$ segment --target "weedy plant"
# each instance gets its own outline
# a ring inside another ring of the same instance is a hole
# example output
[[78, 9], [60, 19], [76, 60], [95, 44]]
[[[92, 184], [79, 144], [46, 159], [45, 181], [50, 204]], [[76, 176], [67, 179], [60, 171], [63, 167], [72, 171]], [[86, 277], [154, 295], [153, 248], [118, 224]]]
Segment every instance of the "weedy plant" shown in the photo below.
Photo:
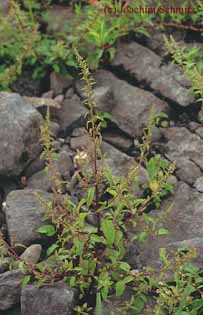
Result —
[[[174, 314], [182, 314], [194, 304], [197, 311], [203, 306], [200, 302], [201, 288], [199, 271], [188, 262], [194, 256], [192, 252], [186, 255], [177, 255], [175, 262], [170, 260], [164, 248], [159, 252], [163, 265], [158, 278], [153, 270], [149, 268], [135, 270], [126, 262], [125, 257], [129, 244], [146, 240], [149, 234], [163, 235], [169, 233], [166, 229], [158, 227], [159, 220], [145, 212], [150, 203], [155, 201], [158, 207], [163, 196], [173, 188], [167, 183], [168, 179], [175, 169], [175, 163], [170, 164], [157, 156], [149, 158], [150, 148], [151, 130], [158, 117], [153, 114], [144, 133], [140, 149], [140, 157], [133, 164], [126, 176], [114, 176], [111, 169], [106, 165], [105, 158], [102, 152], [102, 139], [101, 130], [103, 118], [96, 113], [93, 92], [94, 81], [91, 75], [86, 62], [81, 56], [75, 48], [74, 50], [85, 84], [84, 91], [87, 96], [86, 104], [87, 108], [87, 129], [92, 142], [92, 152], [78, 152], [74, 159], [77, 166], [77, 179], [82, 197], [75, 201], [72, 196], [63, 193], [61, 187], [63, 183], [59, 180], [55, 166], [56, 155], [53, 146], [53, 139], [50, 129], [50, 119], [48, 111], [45, 123], [41, 131], [41, 140], [44, 148], [43, 157], [47, 163], [47, 174], [50, 178], [52, 185], [53, 199], [49, 202], [44, 201], [38, 193], [36, 197], [44, 208], [47, 223], [39, 228], [38, 232], [55, 238], [55, 242], [46, 251], [47, 258], [46, 263], [39, 263], [35, 265], [29, 265], [22, 261], [11, 247], [1, 238], [2, 249], [6, 247], [9, 254], [19, 261], [18, 266], [21, 271], [25, 273], [23, 285], [35, 280], [40, 286], [60, 280], [64, 280], [69, 286], [77, 288], [80, 293], [80, 302], [74, 309], [74, 314], [92, 314], [95, 305], [95, 315], [102, 315], [102, 306], [104, 301], [115, 296], [122, 296], [127, 288], [131, 290], [131, 299], [123, 304], [119, 314], [140, 315], [147, 311], [146, 305], [150, 296], [154, 292], [155, 305], [153, 313], [157, 315]], [[148, 172], [150, 195], [143, 197], [137, 195], [139, 171], [144, 164]], [[162, 279], [167, 270], [172, 270], [175, 274], [175, 283], [168, 283]], [[93, 223], [88, 224], [90, 216], [94, 218]], [[198, 298], [194, 302], [193, 294], [198, 294]], [[186, 296], [188, 292], [188, 296], [183, 304], [182, 298]], [[194, 311], [190, 314], [198, 315]]]
[[[140, 145], [140, 157], [133, 164], [126, 176], [114, 176], [111, 169], [106, 165], [105, 158], [102, 152], [102, 140], [101, 129], [104, 117], [97, 114], [93, 94], [94, 81], [91, 75], [86, 62], [80, 55], [77, 49], [73, 49], [82, 73], [82, 78], [85, 82], [84, 91], [87, 96], [86, 103], [87, 109], [87, 129], [92, 142], [92, 152], [79, 151], [74, 159], [77, 166], [76, 178], [82, 196], [75, 201], [70, 194], [64, 194], [62, 188], [63, 182], [59, 179], [55, 165], [56, 156], [53, 144], [54, 139], [50, 130], [50, 117], [48, 111], [45, 123], [41, 130], [41, 140], [44, 148], [43, 157], [47, 163], [47, 174], [50, 178], [52, 186], [53, 198], [51, 202], [45, 202], [38, 193], [36, 197], [44, 208], [46, 224], [39, 228], [38, 232], [55, 238], [55, 242], [46, 251], [46, 263], [39, 263], [35, 265], [27, 264], [18, 256], [13, 248], [4, 241], [2, 233], [0, 236], [2, 255], [6, 248], [7, 253], [18, 261], [18, 268], [25, 274], [23, 285], [35, 280], [41, 286], [63, 280], [71, 287], [77, 288], [80, 293], [80, 299], [78, 304], [74, 309], [74, 314], [93, 314], [94, 305], [96, 315], [103, 315], [103, 302], [109, 299], [122, 296], [126, 290], [130, 290], [131, 298], [123, 303], [118, 314], [123, 315], [139, 315], [148, 314], [149, 308], [156, 315], [184, 315], [188, 314], [200, 315], [203, 308], [202, 297], [203, 278], [200, 270], [190, 263], [191, 259], [195, 257], [195, 250], [178, 251], [171, 259], [164, 248], [160, 250], [160, 258], [162, 266], [158, 274], [151, 268], [144, 268], [140, 270], [134, 270], [127, 262], [125, 258], [128, 247], [133, 242], [144, 242], [150, 234], [159, 236], [167, 234], [168, 230], [159, 227], [160, 219], [145, 212], [148, 206], [152, 201], [159, 207], [161, 199], [173, 188], [168, 184], [168, 179], [175, 169], [175, 163], [170, 164], [158, 155], [150, 157], [150, 145], [153, 125], [159, 120], [159, 116], [152, 114]], [[139, 171], [143, 164], [146, 168], [149, 176], [149, 185], [150, 193], [144, 197], [137, 195]], [[167, 272], [172, 272], [171, 281], [166, 281], [164, 277]], [[90, 216], [94, 218], [93, 223], [88, 223]], [[146, 304], [152, 299], [153, 303], [150, 307]]]

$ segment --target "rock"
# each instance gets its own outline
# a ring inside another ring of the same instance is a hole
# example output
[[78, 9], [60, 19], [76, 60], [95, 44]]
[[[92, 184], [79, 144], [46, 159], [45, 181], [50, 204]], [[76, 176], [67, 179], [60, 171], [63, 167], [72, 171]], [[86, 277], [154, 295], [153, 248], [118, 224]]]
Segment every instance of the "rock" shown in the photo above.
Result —
[[133, 158], [131, 158], [124, 153], [120, 152], [120, 151], [109, 144], [105, 142], [103, 142], [102, 145], [102, 150], [105, 155], [104, 163], [110, 167], [112, 171], [113, 176], [126, 176], [128, 172], [130, 167], [131, 167], [133, 162]]
[[84, 128], [77, 128], [73, 130], [72, 135], [73, 137], [77, 137], [85, 135], [89, 134], [88, 133], [88, 131]]
[[[95, 73], [94, 77], [97, 83], [97, 86], [106, 86], [111, 87], [113, 94], [113, 98], [112, 102], [113, 106], [109, 108], [109, 111], [112, 116], [111, 121], [117, 125], [120, 129], [133, 138], [140, 137], [143, 132], [143, 127], [145, 127], [149, 118], [152, 109], [152, 105], [154, 105], [154, 109], [157, 113], [167, 111], [168, 107], [167, 103], [161, 100], [149, 92], [139, 88], [133, 86], [124, 81], [118, 79], [111, 73], [107, 71], [103, 70], [99, 70]], [[79, 94], [81, 90], [81, 85], [79, 82], [76, 87]]]
[[[203, 150], [203, 141], [199, 136], [195, 134], [190, 132], [189, 130], [184, 127], [176, 127], [172, 128], [164, 128], [162, 131], [163, 136], [164, 134], [166, 144], [164, 145], [166, 157], [170, 160], [178, 160], [182, 158], [192, 161], [198, 168], [203, 169], [203, 162], [202, 158]], [[196, 174], [198, 174], [198, 171], [196, 167]], [[202, 175], [199, 173], [198, 178]], [[185, 167], [184, 169], [186, 171], [187, 171]]]
[[[106, 85], [107, 86], [96, 86], [93, 90], [93, 94], [95, 102], [95, 108], [100, 112], [110, 112], [112, 109], [114, 105], [113, 99], [114, 100], [112, 88], [111, 87]], [[81, 88], [84, 84], [83, 82], [79, 82], [81, 83], [77, 83], [79, 89], [78, 89], [80, 97], [84, 99], [86, 99], [87, 95], [85, 93]]]
[[201, 128], [201, 124], [198, 123], [194, 121], [190, 121], [192, 122], [189, 122], [188, 126], [191, 131], [196, 131], [200, 126]]
[[47, 286], [39, 287], [32, 285], [28, 285], [22, 289], [21, 302], [21, 309], [22, 315], [64, 315], [72, 315], [72, 308], [75, 306], [76, 302], [77, 293], [74, 289], [70, 289], [66, 284], [62, 283], [55, 283], [54, 286]]
[[198, 127], [195, 131], [195, 133], [201, 137], [203, 140], [203, 127]]
[[0, 14], [6, 15], [9, 11], [10, 4], [10, 0], [1, 0], [0, 7]]
[[54, 97], [54, 91], [52, 90], [50, 90], [46, 92], [41, 95], [42, 98], [46, 98], [51, 99]]
[[41, 159], [39, 155], [36, 159], [29, 164], [28, 167], [25, 168], [24, 172], [24, 176], [28, 178], [29, 177], [30, 177], [34, 174], [44, 169], [45, 165], [45, 160]]
[[31, 189], [39, 189], [44, 191], [51, 192], [51, 183], [49, 178], [46, 173], [45, 169], [42, 170], [33, 174], [29, 179], [28, 177], [27, 183], [27, 187]]
[[26, 249], [20, 257], [25, 263], [31, 264], [35, 264], [39, 261], [42, 250], [42, 246], [39, 244], [34, 244], [26, 248]]
[[60, 125], [62, 129], [64, 129], [69, 126], [82, 117], [84, 117], [85, 114], [87, 110], [85, 108], [81, 103], [79, 97], [75, 94], [74, 94], [72, 88], [69, 92], [69, 98], [67, 98], [63, 101], [62, 106], [59, 117]]
[[13, 270], [15, 271], [8, 271], [2, 274], [0, 274], [0, 311], [4, 311], [16, 305], [20, 302], [21, 286], [22, 281], [24, 276], [22, 273], [17, 270]]
[[64, 95], [60, 94], [61, 95], [57, 95], [54, 99], [56, 101], [60, 104], [62, 103], [64, 99]]
[[6, 257], [4, 258], [0, 258], [0, 274], [1, 274], [9, 270], [9, 266], [11, 263], [11, 259], [10, 257]]
[[176, 177], [172, 175], [170, 176], [169, 177], [167, 181], [167, 183], [171, 184], [173, 187], [173, 189], [175, 189], [178, 183], [178, 181]]
[[[53, 89], [55, 97], [56, 96], [59, 96], [59, 95], [64, 93], [66, 89], [68, 89], [72, 84], [72, 80], [69, 79], [62, 75], [55, 72], [52, 72], [50, 76], [50, 86], [52, 91]], [[61, 101], [61, 97], [60, 96], [60, 101]]]
[[[163, 57], [168, 54], [168, 52], [165, 44], [163, 35], [167, 35], [166, 34], [165, 32], [160, 30], [161, 29], [152, 29], [154, 30], [149, 30], [150, 36], [146, 38], [145, 45], [153, 51], [155, 52], [162, 57]], [[183, 37], [183, 33], [177, 30], [170, 29], [170, 35], [172, 35], [175, 40], [179, 42], [182, 38]]]
[[[102, 309], [103, 313], [101, 314], [107, 315], [118, 314], [122, 314], [123, 308], [124, 303], [128, 301], [130, 301], [131, 297], [133, 293], [128, 288], [121, 297], [111, 297], [106, 301], [102, 302]], [[95, 310], [94, 315], [96, 315], [96, 311]]]
[[62, 179], [67, 181], [70, 180], [71, 176], [70, 174], [73, 169], [73, 164], [72, 159], [70, 155], [67, 151], [63, 150], [59, 153], [59, 157], [57, 162], [60, 174], [62, 178]]
[[[11, 88], [12, 92], [15, 92], [21, 95], [32, 96], [30, 97], [36, 96], [40, 96], [41, 94], [41, 90], [42, 80], [44, 80], [44, 78], [41, 80], [37, 80], [33, 79], [32, 75], [33, 75], [32, 71], [23, 69], [21, 74], [20, 74], [15, 82], [11, 84]], [[12, 30], [15, 31], [16, 31], [16, 29]]]
[[113, 98], [113, 92], [110, 86], [99, 86], [101, 87], [96, 87], [94, 90], [94, 96], [96, 104], [96, 106], [95, 106], [98, 111], [105, 112], [110, 112], [112, 109], [114, 105]]
[[203, 108], [201, 108], [198, 114], [198, 120], [202, 125], [203, 121]]
[[104, 129], [103, 136], [102, 134], [104, 141], [105, 141], [111, 144], [117, 148], [123, 151], [127, 152], [129, 149], [133, 144], [133, 143], [132, 139], [131, 139], [124, 134], [117, 133], [112, 131], [105, 131]]
[[60, 128], [59, 124], [55, 122], [51, 121], [50, 124], [50, 130], [53, 136], [56, 138], [59, 132]]
[[203, 176], [198, 178], [197, 178], [194, 184], [194, 186], [199, 192], [203, 192]]
[[49, 98], [35, 97], [30, 97], [24, 96], [25, 101], [28, 102], [39, 111], [44, 118], [46, 117], [48, 108], [50, 109], [50, 113], [51, 119], [58, 119], [59, 113], [61, 107], [60, 103], [55, 100]]
[[28, 246], [33, 243], [39, 242], [39, 241], [44, 239], [43, 235], [37, 232], [36, 233], [36, 229], [45, 224], [42, 219], [43, 219], [44, 211], [38, 201], [36, 196], [33, 194], [37, 192], [46, 202], [51, 201], [52, 195], [40, 190], [25, 189], [23, 190], [18, 190], [10, 192], [7, 197], [6, 202], [6, 206], [4, 209], [7, 224], [8, 228], [8, 233], [11, 244], [13, 247], [16, 243], [20, 243]]
[[94, 146], [93, 141], [89, 134], [85, 134], [85, 135], [77, 137], [72, 137], [70, 140], [70, 145], [71, 149], [77, 151], [77, 150], [81, 151], [85, 151], [88, 155], [91, 160], [93, 158], [94, 150]]
[[194, 102], [194, 97], [188, 93], [188, 87], [190, 87], [189, 82], [185, 78], [177, 65], [173, 64], [162, 65], [162, 61], [160, 56], [159, 56], [149, 49], [135, 42], [129, 43], [121, 43], [117, 50], [116, 56], [112, 64], [114, 66], [122, 66], [126, 72], [130, 73], [139, 83], [143, 82], [149, 87], [163, 96], [175, 102], [184, 107], [189, 105]]
[[[143, 245], [139, 245], [139, 261], [142, 265], [151, 265], [156, 268], [160, 268], [161, 263], [159, 259], [159, 248], [165, 248], [169, 250], [169, 254], [172, 255], [173, 247], [178, 248], [182, 247], [183, 245], [187, 245], [190, 247], [196, 247], [197, 252], [197, 256], [194, 261], [195, 264], [200, 267], [202, 266], [203, 252], [203, 228], [202, 224], [203, 216], [203, 195], [183, 182], [179, 182], [176, 189], [174, 190], [174, 194], [163, 203], [160, 211], [153, 211], [154, 215], [164, 215], [164, 220], [162, 224], [165, 228], [169, 230], [169, 234], [167, 235], [156, 236], [150, 237]], [[167, 213], [167, 215], [163, 213], [168, 209], [170, 209]]]
[[54, 5], [56, 6], [53, 6], [46, 11], [46, 17], [44, 17], [44, 22], [48, 23], [47, 24], [47, 32], [53, 34], [51, 33], [63, 32], [70, 28], [69, 27], [70, 21], [72, 21], [74, 17], [74, 13], [69, 9], [65, 7]]
[[0, 136], [0, 149], [1, 153], [0, 158], [0, 175], [11, 176], [18, 176], [29, 163], [38, 156], [41, 150], [40, 139], [40, 127], [43, 121], [41, 115], [36, 111], [34, 107], [21, 98], [20, 95], [14, 93], [0, 92], [0, 127], [1, 131]]
[[195, 163], [191, 161], [187, 158], [182, 157], [180, 158], [176, 158], [176, 174], [180, 180], [186, 182], [184, 183], [193, 184], [199, 176], [201, 176], [202, 173], [200, 169]]
[[155, 126], [154, 125], [152, 129], [151, 133], [152, 131], [152, 136], [151, 141], [153, 142], [157, 142], [161, 139], [162, 135], [162, 134], [159, 128]]

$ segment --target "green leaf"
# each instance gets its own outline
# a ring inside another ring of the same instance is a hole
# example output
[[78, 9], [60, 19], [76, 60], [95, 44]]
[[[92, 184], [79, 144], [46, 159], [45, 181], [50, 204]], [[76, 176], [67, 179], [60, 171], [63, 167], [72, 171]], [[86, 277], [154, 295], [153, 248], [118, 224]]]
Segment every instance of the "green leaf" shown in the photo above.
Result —
[[160, 248], [159, 251], [159, 256], [161, 261], [165, 263], [167, 263], [167, 259], [166, 248]]
[[93, 234], [93, 236], [92, 234], [90, 240], [95, 243], [101, 243], [106, 244], [106, 242], [104, 238], [104, 237], [96, 235], [97, 234]]
[[59, 246], [56, 244], [51, 245], [49, 248], [48, 247], [46, 254], [48, 255], [46, 256], [50, 256]]
[[122, 281], [118, 281], [116, 284], [116, 288], [115, 286], [116, 292], [116, 296], [118, 297], [122, 295], [124, 293], [125, 289], [125, 283], [121, 280]]
[[29, 275], [27, 275], [23, 278], [22, 287], [24, 287], [30, 282], [31, 276]]
[[94, 315], [103, 315], [102, 306], [101, 295], [99, 291], [96, 295], [96, 314]]
[[130, 266], [129, 264], [125, 262], [121, 262], [119, 268], [124, 271], [129, 272], [131, 267]]
[[145, 242], [147, 240], [148, 236], [147, 232], [145, 231], [144, 231], [140, 233], [138, 237], [138, 240], [141, 242]]
[[18, 264], [19, 271], [20, 270], [23, 274], [25, 271], [25, 262], [24, 261], [20, 261]]
[[108, 244], [111, 245], [114, 243], [116, 231], [113, 224], [112, 220], [108, 219], [104, 219], [101, 226], [103, 232]]
[[40, 227], [36, 230], [36, 231], [42, 234], [44, 234], [48, 236], [52, 236], [55, 235], [56, 231], [54, 226], [52, 225], [44, 225]]
[[160, 228], [158, 231], [158, 235], [165, 235], [169, 234], [169, 231], [168, 230], [164, 228]]
[[87, 207], [89, 208], [92, 203], [92, 202], [94, 198], [95, 191], [95, 187], [91, 187], [88, 191], [87, 200]]

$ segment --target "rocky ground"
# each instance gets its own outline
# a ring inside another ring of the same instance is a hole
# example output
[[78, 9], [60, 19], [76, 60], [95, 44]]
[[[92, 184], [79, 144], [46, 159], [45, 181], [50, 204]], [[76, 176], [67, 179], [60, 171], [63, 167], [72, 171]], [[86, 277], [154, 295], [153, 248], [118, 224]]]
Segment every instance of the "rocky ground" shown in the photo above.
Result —
[[[169, 126], [165, 128], [153, 127], [153, 151], [160, 154], [170, 161], [177, 160], [177, 167], [174, 175], [171, 179], [175, 188], [173, 194], [164, 201], [160, 210], [154, 210], [154, 215], [163, 212], [171, 204], [171, 209], [165, 221], [165, 226], [171, 233], [155, 240], [151, 238], [142, 248], [134, 249], [135, 254], [129, 257], [129, 261], [136, 270], [138, 265], [150, 265], [159, 266], [158, 251], [160, 247], [175, 248], [186, 246], [195, 246], [197, 250], [196, 264], [201, 267], [203, 256], [203, 142], [203, 113], [200, 106], [188, 91], [189, 84], [178, 67], [167, 62], [163, 56], [164, 50], [160, 32], [155, 32], [151, 38], [141, 43], [134, 41], [120, 42], [116, 56], [111, 65], [94, 73], [96, 84], [94, 91], [98, 110], [111, 113], [112, 119], [110, 127], [103, 131], [103, 150], [108, 156], [107, 160], [116, 175], [125, 175], [137, 151], [138, 145], [151, 110], [151, 106], [155, 105], [157, 112], [167, 112], [169, 119]], [[24, 259], [34, 263], [40, 260], [42, 247], [48, 241], [35, 230], [42, 224], [43, 212], [32, 192], [38, 191], [48, 201], [51, 197], [51, 184], [44, 171], [45, 161], [41, 160], [40, 130], [48, 104], [51, 110], [51, 127], [55, 137], [55, 146], [58, 156], [57, 168], [62, 180], [69, 180], [74, 173], [73, 158], [78, 149], [91, 150], [91, 143], [84, 127], [85, 123], [84, 115], [86, 111], [83, 103], [85, 96], [81, 89], [82, 82], [78, 80], [69, 80], [53, 72], [50, 76], [47, 90], [39, 97], [33, 97], [40, 92], [37, 87], [30, 92], [21, 86], [22, 78], [16, 82], [13, 89], [16, 93], [0, 92], [0, 194], [1, 200], [0, 225], [6, 238], [12, 244], [21, 243], [29, 247], [23, 254]], [[77, 293], [62, 283], [58, 283], [53, 287], [36, 288], [33, 284], [21, 289], [22, 275], [18, 270], [8, 271], [9, 258], [0, 263], [0, 314], [43, 315], [67, 315], [67, 309], [71, 309], [77, 299]], [[147, 182], [147, 175], [143, 168], [140, 185]], [[185, 34], [177, 32], [173, 34], [182, 42], [185, 38]], [[108, 305], [104, 315], [111, 314]], [[203, 47], [202, 42], [192, 44]], [[64, 192], [69, 188], [64, 187]]]

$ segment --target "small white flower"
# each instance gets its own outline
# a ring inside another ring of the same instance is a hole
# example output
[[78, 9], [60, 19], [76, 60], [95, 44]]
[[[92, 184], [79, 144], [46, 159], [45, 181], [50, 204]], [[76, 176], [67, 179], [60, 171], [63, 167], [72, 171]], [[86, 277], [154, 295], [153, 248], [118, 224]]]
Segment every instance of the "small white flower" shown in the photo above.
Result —
[[4, 208], [7, 206], [6, 202], [3, 202], [2, 205], [3, 209]]

